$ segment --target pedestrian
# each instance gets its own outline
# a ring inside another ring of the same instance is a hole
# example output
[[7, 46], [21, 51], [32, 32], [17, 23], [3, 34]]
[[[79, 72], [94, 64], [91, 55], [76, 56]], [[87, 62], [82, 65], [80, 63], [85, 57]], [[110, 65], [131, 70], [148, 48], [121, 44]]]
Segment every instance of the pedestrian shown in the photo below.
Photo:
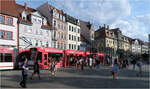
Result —
[[22, 78], [23, 78], [21, 82], [20, 81], [20, 86], [24, 88], [27, 88], [26, 84], [28, 73], [29, 75], [29, 70], [28, 72], [29, 69], [27, 65], [28, 59], [26, 57], [22, 65]]
[[54, 75], [55, 75], [57, 69], [56, 66], [57, 62], [56, 64], [56, 59], [54, 58], [51, 63], [51, 74]]
[[137, 76], [140, 77], [142, 76], [142, 62], [140, 61], [137, 62], [138, 71]]
[[120, 68], [120, 64], [116, 58], [114, 61], [114, 66], [112, 67], [112, 71], [113, 79], [118, 79], [118, 77], [117, 77], [120, 69], [118, 68]]
[[80, 60], [81, 70], [85, 69], [84, 68], [84, 61], [83, 56]]
[[40, 81], [40, 71], [38, 61], [37, 59], [36, 62], [34, 64], [34, 71], [31, 76], [31, 79], [33, 79], [34, 74], [36, 74], [37, 73]]
[[91, 70], [92, 68], [92, 63], [93, 65], [92, 60], [94, 60], [90, 57], [89, 62], [89, 66]]
[[98, 59], [96, 59], [96, 67], [97, 71], [99, 68], [100, 60]]
[[135, 70], [136, 62], [136, 60], [134, 58], [132, 62], [133, 66], [133, 70]]

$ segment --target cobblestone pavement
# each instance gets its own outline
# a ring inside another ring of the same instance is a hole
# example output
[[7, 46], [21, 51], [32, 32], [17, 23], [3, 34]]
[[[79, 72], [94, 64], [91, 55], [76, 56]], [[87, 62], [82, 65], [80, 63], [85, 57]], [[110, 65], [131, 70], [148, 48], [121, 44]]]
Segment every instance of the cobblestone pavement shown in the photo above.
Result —
[[[111, 71], [111, 67], [107, 67], [101, 66], [99, 70], [94, 69], [90, 70], [90, 69], [86, 67], [83, 71], [79, 70], [75, 68], [62, 68], [57, 70], [56, 76], [51, 76], [49, 70], [41, 70], [41, 80], [38, 80], [38, 79], [37, 75], [35, 75], [33, 80], [28, 79], [27, 86], [27, 87], [32, 88], [141, 88], [149, 88], [149, 69], [150, 65], [146, 65], [144, 66], [143, 67], [143, 76], [141, 77], [136, 77], [137, 70], [133, 71], [131, 66], [127, 69], [121, 69], [119, 75], [119, 79], [117, 80], [113, 80], [110, 71]], [[0, 71], [1, 79], [0, 83], [1, 88], [20, 88], [19, 83], [21, 80], [21, 70], [12, 70], [10, 71]], [[33, 71], [34, 70], [30, 70], [30, 72], [29, 77]]]

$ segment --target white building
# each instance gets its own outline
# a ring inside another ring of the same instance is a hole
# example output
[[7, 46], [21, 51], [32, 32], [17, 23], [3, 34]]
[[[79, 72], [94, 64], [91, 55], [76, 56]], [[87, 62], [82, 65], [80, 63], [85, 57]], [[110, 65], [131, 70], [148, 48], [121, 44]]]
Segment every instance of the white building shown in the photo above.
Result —
[[12, 0], [8, 2], [8, 1], [1, 0], [3, 1], [1, 1], [0, 16], [0, 46], [5, 47], [17, 48], [17, 14], [15, 6], [15, 1]]
[[51, 47], [51, 26], [47, 24], [47, 22], [46, 18], [42, 16], [39, 12], [32, 8], [28, 8], [26, 2], [24, 6], [22, 6], [18, 4], [16, 4], [17, 10], [20, 16], [18, 23], [19, 23], [19, 47], [22, 48], [40, 47]]
[[68, 38], [67, 49], [74, 50], [80, 50], [80, 43], [81, 45], [80, 36], [80, 21], [79, 20], [72, 17], [73, 16], [66, 15], [66, 19], [68, 27]]
[[67, 37], [68, 33], [67, 35], [67, 24], [65, 20], [65, 15], [63, 11], [56, 8], [52, 6], [47, 2], [45, 3], [37, 8], [37, 9], [43, 16], [47, 17], [47, 19], [49, 24], [52, 25], [52, 46], [53, 48], [62, 49], [66, 49], [67, 45], [67, 39], [68, 41]]
[[132, 53], [135, 54], [141, 54], [141, 42], [137, 39], [133, 39], [132, 42]]

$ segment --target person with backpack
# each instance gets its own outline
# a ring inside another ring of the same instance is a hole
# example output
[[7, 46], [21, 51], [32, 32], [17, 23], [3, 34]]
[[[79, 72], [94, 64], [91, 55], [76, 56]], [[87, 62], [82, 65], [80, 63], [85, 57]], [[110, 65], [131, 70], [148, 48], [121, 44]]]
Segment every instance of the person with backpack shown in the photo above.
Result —
[[40, 73], [38, 61], [36, 59], [36, 62], [34, 64], [34, 71], [31, 76], [31, 79], [33, 79], [34, 74], [36, 74], [37, 73], [40, 81]]
[[29, 70], [28, 72], [29, 69], [27, 65], [28, 59], [26, 57], [22, 65], [22, 81], [20, 82], [20, 86], [24, 88], [27, 88], [26, 84], [28, 73], [29, 75]]

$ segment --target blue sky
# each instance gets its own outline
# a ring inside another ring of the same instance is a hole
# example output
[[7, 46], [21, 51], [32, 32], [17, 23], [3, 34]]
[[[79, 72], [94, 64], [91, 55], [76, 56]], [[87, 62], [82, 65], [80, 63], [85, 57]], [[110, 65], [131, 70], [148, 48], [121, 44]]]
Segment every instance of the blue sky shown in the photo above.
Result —
[[24, 5], [24, 2], [27, 2], [28, 6], [34, 8], [36, 8], [44, 3], [48, 1], [49, 3], [59, 9], [63, 9], [66, 13], [70, 14], [70, 15], [83, 20], [88, 21], [89, 21], [94, 24], [96, 30], [101, 24], [101, 26], [104, 24], [110, 25], [110, 28], [120, 28], [122, 31], [124, 35], [134, 38], [138, 38], [145, 41], [148, 41], [148, 34], [150, 34], [150, 0], [16, 0], [17, 3]]

